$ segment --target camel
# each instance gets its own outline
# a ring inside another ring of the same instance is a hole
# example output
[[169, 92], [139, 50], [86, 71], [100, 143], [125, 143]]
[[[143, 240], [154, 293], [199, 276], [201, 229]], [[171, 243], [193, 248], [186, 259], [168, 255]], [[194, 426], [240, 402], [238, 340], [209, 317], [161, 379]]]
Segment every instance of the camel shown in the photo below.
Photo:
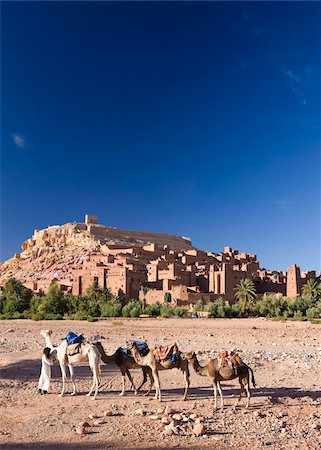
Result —
[[80, 345], [80, 353], [71, 356], [67, 356], [67, 350], [68, 344], [66, 340], [64, 340], [56, 347], [54, 347], [51, 341], [52, 330], [43, 330], [39, 333], [45, 338], [46, 346], [51, 349], [56, 349], [57, 353], [56, 357], [60, 365], [62, 376], [62, 389], [60, 394], [61, 398], [65, 394], [66, 372], [66, 366], [68, 366], [73, 387], [71, 395], [75, 395], [76, 393], [74, 370], [73, 366], [80, 363], [88, 362], [93, 374], [93, 382], [90, 390], [86, 396], [90, 396], [95, 388], [93, 399], [96, 399], [100, 382], [100, 371], [101, 357], [99, 351], [95, 345], [85, 342]]
[[150, 351], [146, 356], [142, 356], [139, 352], [137, 346], [134, 341], [126, 344], [126, 348], [131, 351], [133, 357], [137, 364], [141, 366], [147, 366], [151, 368], [152, 373], [155, 385], [156, 392], [154, 399], [161, 401], [162, 400], [161, 395], [160, 384], [158, 370], [167, 370], [175, 368], [179, 369], [183, 372], [185, 381], [185, 389], [183, 397], [183, 400], [186, 400], [189, 388], [190, 383], [189, 376], [189, 372], [188, 361], [181, 356], [181, 352], [178, 352], [177, 358], [174, 364], [171, 360], [159, 361], [156, 358], [153, 350]]
[[[147, 380], [147, 375], [150, 381], [150, 385], [146, 395], [150, 393], [154, 382], [152, 372], [150, 367], [142, 367], [138, 364], [136, 362], [133, 357], [129, 355], [126, 357], [121, 349], [122, 348], [118, 348], [115, 353], [111, 355], [107, 355], [101, 342], [94, 342], [100, 353], [102, 361], [106, 364], [114, 364], [118, 366], [121, 372], [122, 376], [122, 392], [118, 395], [123, 396], [125, 392], [125, 386], [126, 374], [128, 378], [134, 391], [134, 396], [138, 393]], [[137, 389], [136, 389], [131, 375], [129, 369], [137, 369], [141, 367], [143, 374], [143, 380]]]
[[221, 400], [221, 408], [224, 408], [224, 402], [220, 382], [232, 380], [238, 377], [240, 385], [240, 395], [234, 407], [235, 410], [241, 399], [245, 387], [247, 395], [247, 401], [246, 408], [250, 407], [249, 406], [251, 394], [249, 378], [250, 371], [251, 373], [251, 380], [254, 388], [255, 386], [255, 381], [253, 372], [251, 368], [243, 362], [239, 367], [238, 365], [236, 371], [230, 367], [221, 367], [221, 363], [219, 359], [211, 359], [205, 366], [201, 366], [196, 356], [195, 352], [190, 352], [186, 354], [187, 359], [192, 365], [195, 372], [199, 375], [208, 377], [212, 380], [214, 392], [214, 410], [217, 410], [217, 388], [219, 392]]

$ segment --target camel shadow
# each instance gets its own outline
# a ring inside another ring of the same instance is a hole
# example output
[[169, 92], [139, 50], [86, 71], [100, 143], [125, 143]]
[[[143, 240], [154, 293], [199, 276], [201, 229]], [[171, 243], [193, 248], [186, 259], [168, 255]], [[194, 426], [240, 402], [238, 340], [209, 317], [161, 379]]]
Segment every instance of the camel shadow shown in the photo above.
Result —
[[[284, 387], [279, 388], [265, 387], [258, 388], [251, 388], [251, 394], [252, 398], [258, 398], [271, 397], [271, 403], [281, 403], [285, 400], [290, 398], [293, 399], [308, 397], [314, 400], [321, 399], [321, 390], [306, 390], [299, 387], [290, 387], [292, 388]], [[204, 400], [209, 398], [213, 398], [213, 389], [210, 385], [208, 388], [204, 387], [198, 388], [196, 387], [190, 388], [188, 398], [192, 400]], [[183, 388], [174, 388], [170, 389], [162, 389], [162, 396], [164, 399], [168, 397], [178, 397], [183, 394]], [[238, 387], [232, 388], [222, 384], [224, 398], [233, 397], [238, 397], [240, 391]]]
[[[89, 450], [94, 449], [96, 450], [117, 449], [135, 450], [138, 447], [124, 447], [124, 444], [120, 443], [109, 443], [106, 447], [106, 443], [94, 442], [83, 443], [79, 442], [75, 443], [58, 443], [36, 442], [28, 443], [12, 443], [0, 444], [0, 450], [30, 450], [34, 449], [43, 450], [43, 449], [50, 450]], [[208, 450], [208, 445], [204, 447], [200, 444], [196, 446], [191, 445], [187, 446], [178, 446], [182, 450], [201, 450], [206, 448]], [[169, 445], [163, 446], [157, 446], [161, 449], [171, 450], [174, 448]], [[142, 447], [140, 444], [139, 448], [146, 450], [155, 450], [155, 447], [149, 447], [151, 446]]]
[[[3, 379], [13, 380], [30, 381], [35, 381], [39, 379], [41, 368], [41, 360], [37, 359], [26, 359], [13, 363], [9, 364], [0, 368], [0, 378]], [[88, 364], [75, 365], [75, 374], [77, 379], [86, 378], [92, 378], [92, 373]], [[117, 366], [102, 365], [101, 367], [102, 375], [109, 375], [113, 376], [121, 373], [120, 372]], [[52, 379], [61, 378], [61, 371], [58, 363], [54, 363], [52, 367]]]

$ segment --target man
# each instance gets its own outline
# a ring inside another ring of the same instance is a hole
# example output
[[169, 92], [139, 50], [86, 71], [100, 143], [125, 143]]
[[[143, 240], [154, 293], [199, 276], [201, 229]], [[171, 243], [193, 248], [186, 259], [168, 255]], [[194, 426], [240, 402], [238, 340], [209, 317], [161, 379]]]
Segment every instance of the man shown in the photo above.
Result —
[[56, 357], [57, 351], [54, 349], [50, 349], [49, 347], [45, 347], [43, 352], [41, 372], [38, 385], [38, 393], [43, 395], [48, 393], [51, 377], [51, 367]]

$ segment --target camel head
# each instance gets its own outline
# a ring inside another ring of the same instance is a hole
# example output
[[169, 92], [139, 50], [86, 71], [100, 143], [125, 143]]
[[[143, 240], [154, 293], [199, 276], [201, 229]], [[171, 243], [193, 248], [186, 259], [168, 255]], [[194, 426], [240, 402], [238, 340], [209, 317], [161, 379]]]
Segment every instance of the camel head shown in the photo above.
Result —
[[137, 349], [137, 346], [135, 342], [126, 342], [126, 349], [130, 351], [135, 348]]
[[40, 335], [44, 337], [45, 339], [48, 335], [49, 337], [52, 333], [52, 330], [41, 330], [40, 333]]
[[188, 361], [192, 361], [196, 356], [195, 352], [193, 351], [191, 352], [185, 353], [185, 356]]

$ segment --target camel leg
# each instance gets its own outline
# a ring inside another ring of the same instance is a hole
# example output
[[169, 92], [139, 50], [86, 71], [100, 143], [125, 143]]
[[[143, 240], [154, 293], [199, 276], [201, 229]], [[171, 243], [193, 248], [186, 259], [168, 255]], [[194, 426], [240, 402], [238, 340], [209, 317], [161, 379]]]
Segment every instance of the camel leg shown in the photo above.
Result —
[[141, 384], [138, 386], [137, 391], [138, 393], [142, 387], [147, 381], [147, 377], [146, 370], [145, 372], [143, 368], [142, 370], [143, 376], [143, 380]]
[[86, 394], [89, 398], [90, 397], [95, 387], [95, 392], [93, 398], [93, 400], [95, 400], [98, 392], [99, 384], [99, 377], [98, 375], [99, 369], [98, 367], [94, 367], [93, 369], [92, 367], [93, 377], [93, 382], [90, 391]]
[[158, 399], [161, 403], [161, 395], [160, 386], [158, 370], [155, 368], [152, 369], [152, 370], [155, 386], [156, 391], [154, 399], [156, 400]]
[[246, 408], [248, 408], [250, 403], [251, 393], [250, 385], [248, 381], [245, 385], [245, 387], [247, 398]]
[[66, 376], [66, 365], [60, 363], [60, 367], [62, 375], [62, 389], [59, 395], [60, 397], [64, 397], [63, 396], [65, 392]]
[[74, 374], [74, 367], [70, 365], [68, 366], [71, 380], [72, 384], [73, 390], [71, 394], [72, 395], [74, 396], [76, 393], [75, 377]]
[[121, 370], [122, 378], [122, 390], [120, 394], [118, 395], [123, 396], [125, 392], [125, 371]]
[[148, 373], [150, 384], [149, 389], [147, 391], [145, 395], [148, 396], [151, 391], [153, 387], [154, 383], [154, 381], [153, 377], [152, 372], [150, 372]]
[[220, 396], [221, 404], [221, 409], [225, 408], [224, 407], [224, 400], [222, 390], [220, 383], [219, 381], [217, 384], [217, 385]]
[[183, 400], [186, 400], [189, 389], [190, 383], [189, 376], [189, 374], [190, 376], [188, 367], [187, 365], [184, 369], [185, 388], [184, 397], [183, 395]]
[[134, 392], [134, 395], [137, 395], [137, 390], [134, 384], [133, 379], [129, 370], [127, 368], [126, 373], [128, 378], [130, 382]]
[[216, 380], [213, 380], [213, 384], [214, 400], [214, 410], [218, 409], [217, 408], [217, 384]]
[[243, 380], [241, 379], [239, 379], [240, 387], [240, 394], [238, 399], [235, 404], [233, 409], [237, 409], [236, 408], [238, 405], [241, 399], [243, 391], [244, 391]]

